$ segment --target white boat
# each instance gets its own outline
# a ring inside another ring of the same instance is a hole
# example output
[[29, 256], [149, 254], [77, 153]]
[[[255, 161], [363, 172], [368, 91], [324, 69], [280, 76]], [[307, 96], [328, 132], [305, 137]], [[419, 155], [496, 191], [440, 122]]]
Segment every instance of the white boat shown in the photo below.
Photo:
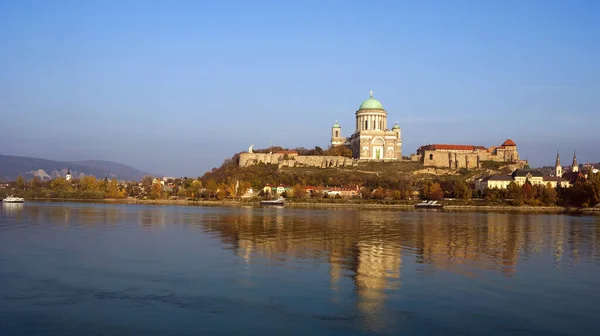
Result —
[[7, 197], [2, 200], [3, 203], [23, 203], [25, 202], [24, 198], [17, 197], [13, 197], [15, 196], [11, 196], [13, 195]]
[[260, 204], [263, 205], [284, 205], [285, 201], [286, 200], [282, 197], [280, 197], [274, 200], [264, 200], [260, 201]]
[[428, 209], [440, 209], [444, 207], [444, 205], [442, 204], [437, 203], [437, 201], [423, 201], [423, 202], [415, 204], [414, 206], [415, 208]]

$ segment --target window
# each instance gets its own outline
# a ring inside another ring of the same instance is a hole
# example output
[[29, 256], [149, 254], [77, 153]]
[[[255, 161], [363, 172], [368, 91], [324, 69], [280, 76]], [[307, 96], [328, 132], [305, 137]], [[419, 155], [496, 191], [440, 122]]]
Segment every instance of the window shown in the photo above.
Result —
[[366, 120], [365, 123], [365, 130], [368, 129], [368, 120]]
[[337, 129], [335, 132], [335, 137], [339, 137], [339, 132]]
[[429, 157], [430, 160], [433, 160], [433, 154], [430, 154]]

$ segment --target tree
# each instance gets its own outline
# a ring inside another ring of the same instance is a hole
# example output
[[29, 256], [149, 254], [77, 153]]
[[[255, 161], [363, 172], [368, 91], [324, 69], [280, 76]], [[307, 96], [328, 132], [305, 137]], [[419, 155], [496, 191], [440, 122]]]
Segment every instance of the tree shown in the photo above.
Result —
[[89, 175], [82, 178], [81, 178], [79, 182], [79, 186], [80, 190], [84, 191], [97, 192], [99, 191], [100, 184], [99, 184], [97, 179], [93, 176]]
[[423, 190], [423, 195], [425, 199], [434, 200], [438, 200], [442, 198], [443, 198], [443, 193], [440, 184], [436, 182], [428, 182], [424, 185]]
[[69, 183], [67, 182], [65, 178], [61, 177], [60, 177], [53, 179], [50, 183], [50, 187], [52, 190], [59, 191], [66, 191], [68, 188]]
[[125, 193], [120, 190], [118, 185], [118, 181], [115, 179], [111, 179], [108, 183], [106, 187], [106, 197], [109, 198], [123, 198], [125, 194]]
[[523, 199], [525, 202], [529, 202], [533, 200], [534, 198], [534, 189], [532, 185], [529, 181], [526, 181], [522, 187]]
[[453, 191], [454, 197], [460, 199], [464, 200], [468, 200], [471, 199], [472, 193], [471, 189], [467, 183], [463, 181], [459, 181], [454, 184]]
[[154, 177], [150, 175], [147, 175], [142, 178], [141, 182], [143, 190], [147, 193], [150, 192], [153, 183]]
[[37, 190], [40, 186], [41, 184], [40, 179], [36, 176], [34, 176], [30, 182], [29, 184], [31, 189], [33, 190]]
[[523, 205], [524, 201], [523, 192], [522, 188], [519, 186], [513, 181], [508, 186], [508, 195], [511, 200], [511, 204], [516, 206], [520, 206]]
[[155, 183], [151, 185], [150, 197], [153, 199], [159, 199], [163, 197], [163, 193], [162, 186], [160, 183]]
[[25, 186], [25, 182], [24, 178], [20, 175], [18, 175], [16, 179], [16, 186], [17, 188], [23, 190]]
[[299, 184], [296, 184], [292, 189], [291, 195], [292, 194], [294, 198], [302, 198], [306, 197], [307, 194], [305, 189]]

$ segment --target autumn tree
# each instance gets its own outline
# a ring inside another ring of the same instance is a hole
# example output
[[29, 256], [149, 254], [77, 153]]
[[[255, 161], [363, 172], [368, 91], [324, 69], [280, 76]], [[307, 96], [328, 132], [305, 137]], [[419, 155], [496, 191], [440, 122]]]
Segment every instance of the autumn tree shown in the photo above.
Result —
[[41, 183], [39, 177], [35, 176], [30, 180], [29, 185], [29, 187], [33, 190], [37, 190], [41, 185]]
[[425, 199], [434, 200], [439, 200], [444, 197], [443, 196], [443, 192], [439, 183], [435, 182], [427, 182], [423, 187], [423, 193], [422, 191], [423, 196]]
[[511, 204], [516, 206], [520, 206], [523, 205], [524, 201], [524, 196], [522, 188], [513, 181], [509, 184], [507, 188], [508, 190], [508, 196], [511, 200]]
[[468, 200], [471, 199], [472, 193], [471, 189], [467, 183], [463, 181], [459, 181], [459, 182], [454, 183], [453, 190], [454, 197], [460, 199], [464, 200]]
[[307, 192], [306, 191], [300, 184], [297, 184], [293, 186], [291, 193], [294, 198], [303, 198], [307, 196]]
[[163, 189], [161, 184], [159, 183], [155, 183], [151, 185], [150, 194], [150, 198], [155, 199], [161, 199], [163, 196]]
[[201, 190], [203, 187], [202, 182], [196, 179], [194, 179], [189, 185], [188, 189], [187, 187], [188, 194], [190, 197], [197, 198], [200, 196]]
[[17, 189], [24, 189], [25, 185], [25, 181], [23, 177], [20, 175], [18, 175], [16, 179], [16, 185]]
[[120, 190], [119, 187], [118, 182], [116, 179], [112, 179], [107, 183], [106, 190], [106, 197], [109, 198], [116, 198], [114, 199], [120, 198], [124, 198], [125, 196], [125, 192]]

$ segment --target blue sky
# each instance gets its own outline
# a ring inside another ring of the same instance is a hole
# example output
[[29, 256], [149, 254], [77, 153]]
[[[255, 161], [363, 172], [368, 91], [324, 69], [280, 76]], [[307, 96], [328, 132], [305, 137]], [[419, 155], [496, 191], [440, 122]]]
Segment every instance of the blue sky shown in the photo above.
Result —
[[272, 144], [287, 147], [328, 147], [331, 125], [338, 119], [344, 135], [351, 135], [355, 111], [371, 90], [385, 106], [390, 124], [397, 120], [402, 128], [405, 156], [425, 143], [454, 143], [492, 146], [511, 138], [518, 144], [521, 154], [536, 166], [553, 164], [557, 149], [565, 162], [576, 149], [580, 161], [600, 161], [599, 134], [600, 104], [600, 1], [271, 1], [22, 1], [0, 1], [0, 153], [66, 160], [91, 159], [113, 160], [158, 174], [198, 176], [253, 143], [257, 149]]

